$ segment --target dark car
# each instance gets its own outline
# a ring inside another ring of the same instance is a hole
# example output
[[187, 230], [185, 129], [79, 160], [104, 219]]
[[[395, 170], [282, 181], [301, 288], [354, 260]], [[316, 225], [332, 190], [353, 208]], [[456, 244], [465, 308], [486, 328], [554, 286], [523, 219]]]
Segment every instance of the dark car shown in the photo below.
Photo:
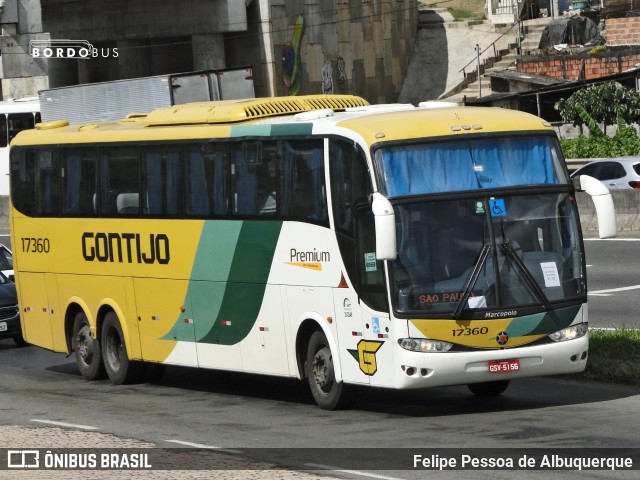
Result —
[[8, 279], [4, 274], [0, 272], [0, 339], [8, 338], [12, 338], [17, 345], [24, 345], [25, 343], [22, 334], [19, 310], [15, 284]]

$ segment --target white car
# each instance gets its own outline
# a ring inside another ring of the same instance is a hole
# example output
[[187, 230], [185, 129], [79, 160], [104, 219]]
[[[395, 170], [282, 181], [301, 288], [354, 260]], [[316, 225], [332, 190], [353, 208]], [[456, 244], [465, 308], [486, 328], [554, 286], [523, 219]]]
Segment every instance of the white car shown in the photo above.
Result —
[[9, 280], [14, 281], [13, 261], [12, 252], [4, 245], [0, 243], [0, 270]]
[[594, 160], [572, 173], [570, 177], [575, 177], [581, 175], [588, 175], [599, 180], [610, 189], [631, 189], [640, 188], [640, 156], [628, 156], [615, 158]]

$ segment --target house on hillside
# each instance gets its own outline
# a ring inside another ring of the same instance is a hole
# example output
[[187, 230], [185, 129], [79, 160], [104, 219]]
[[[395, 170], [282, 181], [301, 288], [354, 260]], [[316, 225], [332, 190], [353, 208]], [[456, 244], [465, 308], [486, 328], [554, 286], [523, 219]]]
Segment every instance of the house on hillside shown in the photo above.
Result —
[[575, 91], [587, 85], [613, 80], [626, 86], [640, 90], [640, 0], [592, 0], [601, 4], [576, 10], [557, 19], [550, 20], [541, 36], [539, 48], [517, 58], [515, 69], [488, 73], [491, 81], [491, 94], [480, 98], [466, 99], [465, 103], [471, 105], [497, 106], [525, 111], [535, 114], [551, 122], [560, 121], [559, 113], [552, 107], [559, 99], [568, 97]]

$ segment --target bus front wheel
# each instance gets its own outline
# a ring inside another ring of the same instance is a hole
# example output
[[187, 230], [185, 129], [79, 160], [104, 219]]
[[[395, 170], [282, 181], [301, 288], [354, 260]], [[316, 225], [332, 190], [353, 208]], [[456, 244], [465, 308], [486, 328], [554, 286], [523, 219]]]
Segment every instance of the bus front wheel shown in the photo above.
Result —
[[308, 345], [306, 367], [309, 386], [314, 399], [317, 405], [321, 408], [327, 410], [332, 410], [346, 408], [351, 405], [354, 399], [354, 393], [353, 389], [341, 382], [336, 381], [334, 367], [333, 355], [330, 349], [329, 344], [324, 333], [320, 331], [316, 331], [311, 336]]
[[498, 381], [484, 382], [480, 383], [468, 384], [467, 386], [472, 393], [477, 397], [490, 397], [497, 396], [503, 393], [507, 388], [509, 384], [509, 380], [500, 380]]
[[110, 380], [114, 385], [133, 383], [140, 381], [143, 373], [143, 366], [141, 362], [131, 361], [128, 356], [121, 325], [116, 314], [110, 311], [105, 317], [102, 327], [101, 342], [105, 369]]
[[95, 380], [105, 378], [105, 372], [99, 340], [93, 338], [88, 320], [84, 312], [80, 312], [75, 315], [72, 334], [72, 349], [74, 352], [76, 363], [81, 374], [86, 380]]

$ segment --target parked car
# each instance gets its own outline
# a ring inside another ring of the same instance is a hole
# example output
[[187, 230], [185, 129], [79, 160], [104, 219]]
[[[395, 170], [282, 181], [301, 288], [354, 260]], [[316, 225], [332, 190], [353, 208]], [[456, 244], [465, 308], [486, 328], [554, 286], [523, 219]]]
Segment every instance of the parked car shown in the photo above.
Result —
[[0, 243], [0, 270], [9, 280], [14, 281], [13, 260], [12, 256], [12, 252], [4, 245]]
[[20, 319], [20, 315], [15, 285], [4, 274], [0, 272], [0, 339], [8, 338], [12, 338], [17, 345], [24, 345], [25, 343], [22, 333]]
[[640, 188], [640, 156], [617, 157], [616, 158], [595, 160], [580, 168], [570, 175], [572, 178], [580, 175], [588, 175], [599, 180], [610, 189], [630, 189]]

